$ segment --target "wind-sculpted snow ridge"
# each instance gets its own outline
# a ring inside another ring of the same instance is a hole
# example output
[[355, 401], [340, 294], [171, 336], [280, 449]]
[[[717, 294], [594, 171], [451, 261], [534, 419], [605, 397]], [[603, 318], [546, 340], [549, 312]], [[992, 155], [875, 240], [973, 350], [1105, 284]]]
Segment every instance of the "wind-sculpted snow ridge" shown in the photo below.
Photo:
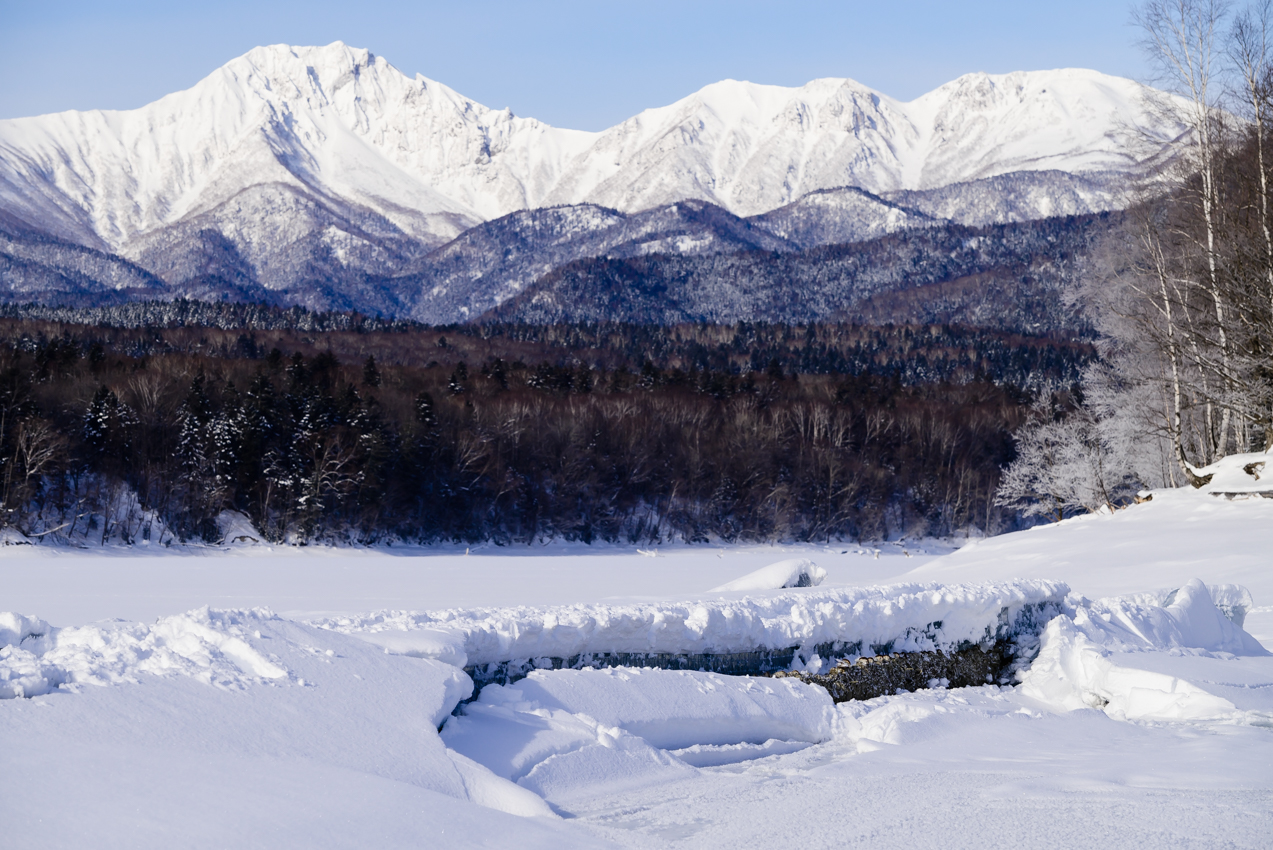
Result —
[[276, 619], [269, 611], [221, 611], [205, 608], [159, 619], [155, 624], [115, 623], [58, 629], [37, 618], [0, 611], [0, 698], [32, 697], [61, 688], [73, 689], [84, 684], [105, 685], [137, 681], [140, 675], [185, 675], [221, 688], [240, 689], [254, 683], [288, 678], [288, 671], [247, 643], [248, 633], [259, 628], [260, 621]]
[[578, 605], [544, 608], [457, 609], [429, 612], [382, 612], [359, 617], [331, 617], [311, 624], [348, 633], [370, 633], [378, 643], [395, 634], [394, 652], [457, 659], [462, 651], [465, 665], [476, 666], [527, 659], [564, 659], [592, 653], [723, 654], [838, 644], [846, 654], [947, 649], [1007, 637], [1018, 617], [1031, 609], [1060, 605], [1068, 592], [1066, 584], [1045, 580], [1018, 580], [983, 584], [921, 584], [801, 591], [682, 602]]
[[[1205, 585], [1213, 603], [1222, 616], [1240, 628], [1244, 626], [1246, 616], [1255, 606], [1252, 594], [1244, 585], [1226, 583]], [[1114, 600], [1120, 607], [1134, 605], [1167, 608], [1175, 603], [1183, 588], [1167, 588], [1119, 597]], [[1102, 600], [1095, 604], [1101, 606], [1109, 604], [1107, 600]]]
[[[486, 687], [478, 701], [466, 705], [460, 715], [448, 719], [441, 736], [449, 748], [489, 768], [493, 773], [558, 803], [581, 792], [594, 795], [601, 785], [613, 789], [693, 775], [689, 765], [732, 763], [795, 750], [832, 739], [837, 725], [836, 711], [825, 690], [794, 680], [757, 679], [698, 672], [631, 669], [536, 672], [514, 685]], [[581, 789], [579, 780], [592, 775], [592, 788]]]
[[1102, 600], [1077, 606], [1075, 616], [1076, 627], [1091, 640], [1117, 651], [1131, 651], [1186, 648], [1237, 655], [1268, 655], [1259, 642], [1242, 629], [1246, 613], [1254, 605], [1250, 592], [1241, 585], [1226, 584], [1206, 586], [1194, 578], [1179, 589]]

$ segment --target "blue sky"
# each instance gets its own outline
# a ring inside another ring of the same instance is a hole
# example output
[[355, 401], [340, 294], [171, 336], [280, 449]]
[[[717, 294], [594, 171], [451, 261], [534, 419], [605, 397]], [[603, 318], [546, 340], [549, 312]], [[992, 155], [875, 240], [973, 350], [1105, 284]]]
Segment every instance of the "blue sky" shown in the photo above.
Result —
[[338, 39], [374, 51], [408, 74], [423, 73], [485, 104], [567, 127], [599, 130], [648, 107], [667, 104], [713, 81], [730, 78], [793, 86], [825, 75], [851, 77], [895, 97], [910, 99], [964, 73], [1082, 67], [1139, 78], [1146, 72], [1129, 21], [1132, 3], [1121, 0], [1053, 2], [856, 2], [713, 2], [705, 1], [579, 2], [572, 0], [449, 2], [422, 0], [318, 0], [278, 2], [240, 0], [96, 2], [81, 0], [0, 0], [0, 119], [69, 109], [132, 108], [191, 85], [221, 64], [261, 43], [325, 44]]

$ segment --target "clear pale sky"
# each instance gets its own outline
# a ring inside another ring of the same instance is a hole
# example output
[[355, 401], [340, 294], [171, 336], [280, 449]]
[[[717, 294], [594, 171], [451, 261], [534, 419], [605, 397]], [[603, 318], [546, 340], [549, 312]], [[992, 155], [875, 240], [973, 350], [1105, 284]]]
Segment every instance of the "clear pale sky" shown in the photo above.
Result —
[[899, 99], [910, 99], [964, 73], [1080, 67], [1141, 79], [1146, 74], [1126, 0], [980, 1], [771, 2], [547, 0], [539, 2], [433, 2], [429, 0], [237, 0], [94, 2], [87, 0], [0, 0], [0, 119], [71, 109], [132, 108], [193, 84], [221, 64], [261, 43], [324, 44], [337, 40], [369, 49], [411, 76], [419, 72], [485, 104], [566, 127], [596, 131], [648, 107], [664, 105], [722, 78], [794, 86], [822, 76], [850, 77]]

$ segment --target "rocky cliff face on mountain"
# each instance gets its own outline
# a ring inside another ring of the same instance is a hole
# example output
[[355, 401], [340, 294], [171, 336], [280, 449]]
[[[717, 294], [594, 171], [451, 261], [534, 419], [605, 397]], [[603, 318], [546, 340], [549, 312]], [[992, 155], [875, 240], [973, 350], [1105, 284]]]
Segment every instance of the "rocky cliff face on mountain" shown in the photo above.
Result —
[[567, 263], [594, 258], [626, 259], [655, 254], [687, 256], [746, 251], [789, 253], [948, 223], [983, 225], [1117, 209], [1122, 178], [1170, 154], [1183, 129], [1144, 107], [1142, 86], [1082, 69], [966, 76], [905, 104], [846, 79], [821, 79], [795, 89], [726, 80], [598, 133], [565, 130], [483, 106], [430, 79], [406, 77], [381, 57], [338, 43], [323, 47], [261, 47], [237, 58], [189, 89], [130, 112], [71, 112], [0, 122], [0, 299], [99, 302], [185, 296], [358, 310], [438, 322], [466, 321], [491, 310]]

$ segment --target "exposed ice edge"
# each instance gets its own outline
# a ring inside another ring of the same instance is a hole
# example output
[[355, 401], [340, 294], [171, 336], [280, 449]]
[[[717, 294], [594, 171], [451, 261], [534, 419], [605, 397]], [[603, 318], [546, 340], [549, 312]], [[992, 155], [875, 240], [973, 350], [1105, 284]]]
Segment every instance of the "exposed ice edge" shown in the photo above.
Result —
[[386, 611], [359, 617], [331, 617], [314, 620], [310, 624], [363, 637], [399, 653], [444, 659], [463, 667], [529, 659], [569, 658], [590, 653], [722, 654], [801, 647], [810, 652], [819, 645], [838, 644], [848, 652], [868, 653], [886, 645], [893, 651], [938, 650], [1005, 637], [1023, 609], [1054, 605], [1059, 611], [1070, 590], [1065, 583], [1047, 580], [1014, 580], [979, 584], [915, 584], [802, 591], [678, 602], [463, 609], [423, 612]]

